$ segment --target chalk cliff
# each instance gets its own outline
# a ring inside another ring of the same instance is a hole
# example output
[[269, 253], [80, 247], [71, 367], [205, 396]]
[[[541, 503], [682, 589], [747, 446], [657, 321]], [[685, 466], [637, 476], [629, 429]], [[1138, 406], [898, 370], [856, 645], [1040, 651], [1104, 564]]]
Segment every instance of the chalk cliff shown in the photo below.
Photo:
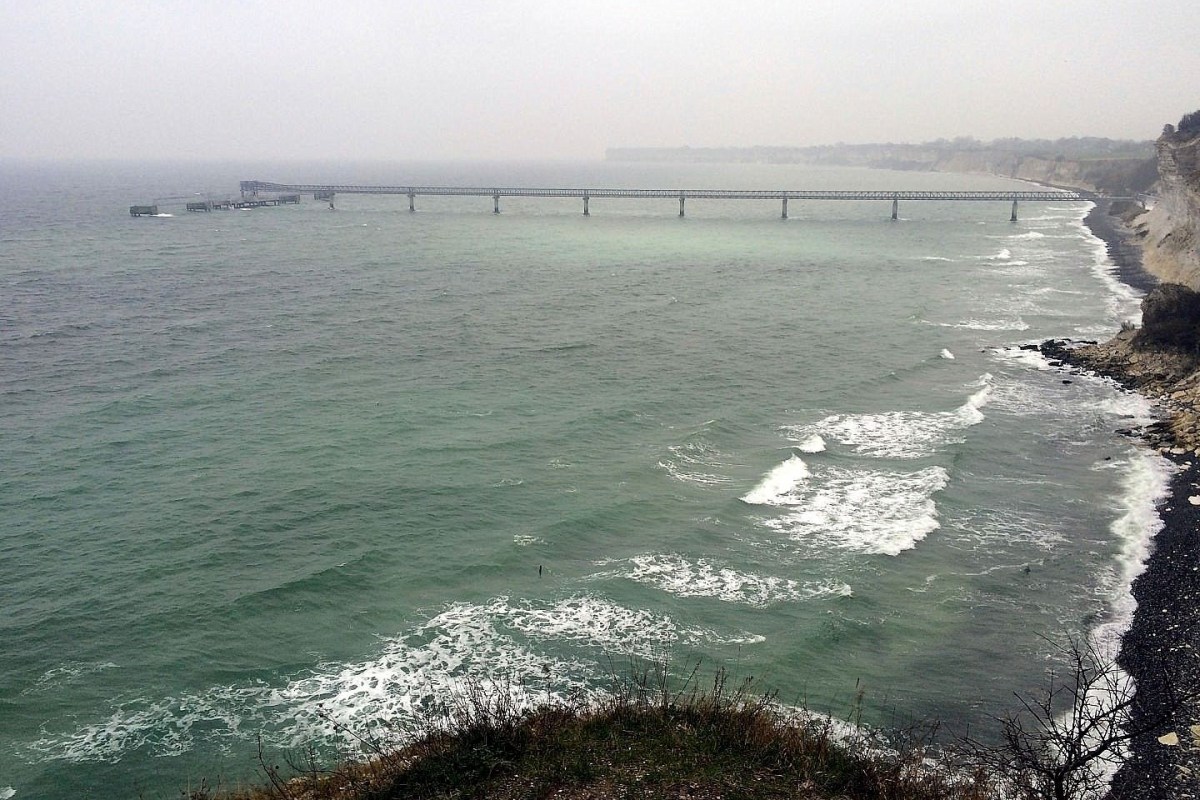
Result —
[[929, 165], [929, 169], [941, 172], [986, 173], [1057, 186], [1075, 188], [1112, 195], [1123, 195], [1148, 189], [1156, 177], [1153, 160], [1133, 158], [1104, 158], [1084, 159], [1050, 158], [993, 150], [943, 152]]
[[1200, 131], [1177, 132], [1169, 128], [1156, 142], [1159, 179], [1158, 200], [1150, 211], [1135, 222], [1135, 229], [1143, 241], [1145, 268], [1163, 281], [1178, 283], [1200, 291]]
[[1142, 245], [1142, 265], [1162, 282], [1143, 301], [1143, 328], [1125, 331], [1108, 342], [1060, 351], [1051, 346], [1057, 357], [1110, 376], [1159, 400], [1169, 419], [1157, 444], [1166, 449], [1184, 449], [1200, 457], [1200, 121], [1192, 128], [1168, 126], [1157, 142], [1158, 198], [1150, 211], [1138, 215], [1134, 206], [1124, 214]]

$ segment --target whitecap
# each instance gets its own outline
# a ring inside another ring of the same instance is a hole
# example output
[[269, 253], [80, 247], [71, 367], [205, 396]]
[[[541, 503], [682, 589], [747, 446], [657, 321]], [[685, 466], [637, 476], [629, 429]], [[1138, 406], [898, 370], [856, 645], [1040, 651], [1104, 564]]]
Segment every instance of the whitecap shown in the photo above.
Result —
[[[117, 702], [108, 717], [67, 732], [48, 731], [30, 749], [46, 760], [118, 762], [131, 751], [142, 750], [158, 756], [179, 754], [194, 747], [197, 739], [252, 741], [259, 735], [276, 747], [299, 747], [320, 739], [353, 745], [359, 737], [406, 738], [426, 730], [430, 721], [443, 718], [446, 705], [474, 690], [521, 708], [566, 699], [588, 689], [587, 676], [595, 676], [597, 659], [603, 653], [657, 660], [676, 646], [705, 647], [758, 643], [764, 637], [744, 631], [724, 634], [705, 628], [683, 625], [668, 616], [643, 609], [629, 609], [592, 595], [577, 595], [549, 603], [511, 603], [503, 596], [485, 604], [456, 603], [404, 635], [386, 638], [375, 655], [358, 662], [321, 664], [279, 686], [257, 681], [239, 685], [215, 686], [203, 692], [154, 699], [143, 697]], [[575, 655], [563, 654], [563, 647], [573, 647]]]
[[726, 567], [718, 566], [703, 558], [693, 562], [679, 555], [650, 554], [638, 556], [620, 561], [600, 561], [598, 565], [620, 564], [629, 566], [627, 570], [615, 574], [680, 597], [713, 597], [726, 602], [765, 607], [774, 603], [789, 601], [794, 602], [834, 596], [846, 597], [852, 595], [852, 588], [844, 582], [834, 581], [798, 582], [794, 580], [739, 571]]
[[806, 549], [826, 555], [831, 547], [862, 553], [895, 556], [914, 547], [939, 526], [937, 510], [932, 496], [947, 485], [950, 476], [944, 468], [937, 466], [910, 473], [829, 467], [791, 496], [786, 513], [760, 520], [763, 526], [783, 534]]
[[824, 452], [828, 446], [825, 441], [819, 434], [814, 434], [799, 442], [794, 446], [803, 453], [814, 454]]
[[740, 498], [743, 502], [754, 505], [775, 505], [786, 504], [796, 489], [810, 474], [805, 462], [796, 455], [792, 455], [789, 459], [778, 465], [768, 472], [752, 490]]
[[43, 691], [58, 687], [64, 684], [75, 682], [77, 679], [110, 669], [115, 669], [118, 665], [112, 662], [70, 662], [46, 671], [39, 678], [33, 686], [26, 689], [22, 694], [26, 694], [36, 691]]
[[955, 358], [954, 354], [948, 349], [942, 349], [939, 355], [940, 358], [948, 360], [954, 360]]
[[[993, 376], [986, 373], [971, 386], [976, 389], [962, 405], [952, 411], [938, 412], [896, 411], [867, 414], [851, 414], [831, 415], [812, 425], [786, 426], [782, 429], [789, 438], [806, 440], [815, 435], [833, 439], [852, 448], [859, 454], [872, 457], [904, 459], [925, 457], [949, 444], [962, 443], [961, 430], [980, 423], [985, 418], [982, 411], [991, 397]], [[757, 499], [770, 496], [769, 489], [776, 486], [771, 482], [774, 471], [755, 490]], [[788, 486], [774, 493], [786, 498]], [[779, 482], [785, 476], [780, 473]], [[744, 500], [751, 502], [748, 495]]]
[[971, 318], [954, 323], [934, 323], [941, 327], [945, 327], [981, 331], [1021, 331], [1029, 329], [1029, 325], [1019, 316], [1013, 319], [990, 320]]

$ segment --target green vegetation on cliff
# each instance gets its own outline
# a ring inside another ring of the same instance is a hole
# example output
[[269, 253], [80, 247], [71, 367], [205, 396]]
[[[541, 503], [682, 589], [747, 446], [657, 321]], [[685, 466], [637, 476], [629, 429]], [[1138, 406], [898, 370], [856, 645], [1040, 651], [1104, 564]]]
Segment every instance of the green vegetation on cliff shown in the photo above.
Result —
[[1198, 110], [1184, 115], [1176, 126], [1167, 125], [1164, 129], [1164, 134], [1169, 136], [1173, 135], [1180, 139], [1189, 138], [1193, 135], [1200, 133], [1200, 110]]
[[189, 800], [386, 800], [402, 798], [586, 798], [593, 800], [612, 798], [796, 798], [803, 800], [890, 798], [894, 800], [982, 800], [992, 796], [984, 783], [967, 774], [954, 776], [925, 758], [927, 737], [910, 733], [890, 742], [855, 725], [781, 709], [772, 695], [752, 694], [750, 680], [732, 688], [721, 670], [707, 689], [700, 690], [692, 677], [681, 691], [671, 691], [663, 680], [644, 674], [600, 702], [566, 702], [528, 709], [515, 702], [511, 693], [473, 690], [451, 710], [448, 722], [414, 743], [395, 749], [373, 739], [357, 737], [367, 760], [349, 759], [331, 770], [317, 768], [315, 758], [289, 759], [287, 769], [260, 757], [269, 785], [259, 789], [226, 794], [200, 789], [188, 793]]

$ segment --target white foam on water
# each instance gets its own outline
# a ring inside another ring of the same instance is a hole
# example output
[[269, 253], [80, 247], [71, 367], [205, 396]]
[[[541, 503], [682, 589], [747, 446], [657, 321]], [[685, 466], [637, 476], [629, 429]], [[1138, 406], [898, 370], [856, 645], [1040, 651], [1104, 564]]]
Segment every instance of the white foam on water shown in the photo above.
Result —
[[609, 574], [632, 580], [680, 597], [713, 597], [726, 602], [765, 607], [778, 602], [794, 602], [834, 596], [847, 597], [853, 594], [851, 586], [839, 581], [799, 582], [794, 580], [743, 572], [715, 565], [705, 558], [692, 562], [677, 554], [647, 554], [627, 559], [600, 561], [597, 565], [628, 565], [628, 570]]
[[16, 795], [16, 791], [12, 786], [0, 788], [0, 800], [9, 800]]
[[[1065, 543], [1064, 535], [1056, 528], [1047, 524], [1035, 514], [1025, 513], [1020, 509], [982, 508], [963, 509], [956, 513], [952, 522], [947, 529], [948, 534], [964, 539], [966, 547], [994, 554], [988, 562], [992, 564], [979, 573], [962, 573], [967, 574], [985, 574], [1008, 567], [995, 561], [1001, 554], [1012, 549], [1022, 555], [1016, 557], [1031, 558], [1030, 548], [1050, 554]], [[1027, 482], [1031, 485], [1037, 481], [1031, 479]]]
[[946, 349], [942, 349], [939, 355], [940, 358], [948, 360], [954, 360], [955, 358], [954, 354], [950, 350]]
[[1090, 203], [1076, 210], [1072, 222], [1080, 237], [1091, 246], [1093, 257], [1090, 271], [1105, 285], [1109, 292], [1107, 307], [1111, 318], [1120, 321], [1128, 321], [1134, 324], [1140, 324], [1141, 320], [1140, 302], [1142, 295], [1140, 291], [1120, 281], [1116, 274], [1115, 265], [1110, 258], [1104, 241], [1092, 233], [1085, 223], [1086, 217], [1095, 204]]
[[524, 484], [524, 480], [515, 478], [505, 478], [492, 484], [492, 488], [500, 488], [520, 486]]
[[[426, 729], [448, 702], [474, 689], [521, 706], [563, 699], [585, 688], [585, 676], [596, 674], [597, 657], [604, 653], [659, 659], [674, 646], [704, 647], [758, 643], [764, 638], [750, 633], [721, 634], [709, 629], [681, 625], [667, 615], [625, 608], [603, 598], [579, 595], [549, 603], [511, 602], [502, 597], [481, 605], [457, 603], [404, 635], [382, 639], [378, 653], [360, 662], [321, 664], [281, 686], [262, 682], [212, 687], [202, 693], [160, 698], [136, 698], [118, 702], [107, 718], [66, 733], [48, 733], [31, 747], [34, 756], [47, 760], [119, 762], [128, 752], [144, 749], [155, 755], [174, 755], [191, 749], [197, 739], [251, 741], [259, 734], [278, 746], [299, 747], [319, 739], [340, 740], [353, 746], [354, 735], [409, 736]], [[575, 655], [561, 655], [564, 647], [578, 651]], [[543, 645], [550, 645], [559, 655], [548, 653]]]
[[23, 695], [50, 690], [75, 681], [79, 678], [89, 676], [110, 669], [115, 669], [118, 665], [112, 662], [69, 662], [61, 666], [48, 670], [42, 674], [34, 684], [22, 691]]
[[1030, 326], [1019, 316], [1013, 319], [983, 319], [971, 318], [954, 323], [932, 323], [941, 327], [985, 331], [1020, 331], [1027, 330]]
[[1122, 469], [1123, 474], [1116, 503], [1118, 516], [1109, 527], [1119, 547], [1114, 580], [1108, 590], [1110, 609], [1109, 620], [1097, 627], [1092, 635], [1098, 650], [1105, 657], [1116, 658], [1121, 637], [1130, 625], [1137, 606], [1131, 591], [1133, 580], [1144, 571], [1152, 540], [1164, 524], [1157, 510], [1158, 503], [1167, 497], [1174, 468], [1170, 461], [1150, 451], [1139, 449], [1127, 462], [1100, 462], [1094, 469]]
[[1075, 290], [1070, 290], [1047, 286], [1031, 290], [1027, 290], [1029, 294], [1038, 295], [1062, 294], [1079, 296], [1084, 294], [1083, 292]]
[[545, 540], [532, 535], [522, 534], [515, 534], [513, 538], [514, 545], [523, 546], [530, 546], [534, 544], [541, 544], [545, 543]]
[[925, 256], [920, 258], [921, 261], [934, 262], [951, 262], [954, 260], [946, 257], [938, 256]]
[[704, 441], [693, 441], [682, 445], [675, 445], [668, 448], [670, 456], [661, 460], [656, 464], [676, 480], [703, 486], [718, 486], [730, 484], [733, 480], [719, 471], [729, 465], [727, 456]]
[[219, 687], [207, 694], [154, 699], [139, 697], [119, 703], [106, 719], [63, 734], [47, 734], [30, 746], [31, 754], [45, 760], [60, 760], [74, 762], [118, 762], [128, 752], [146, 747], [159, 756], [176, 755], [191, 749], [193, 742], [192, 727], [202, 727], [214, 739], [236, 738], [244, 720], [243, 714], [234, 707], [239, 700], [247, 704], [259, 704], [264, 692], [264, 686], [252, 685], [244, 687]]
[[819, 434], [814, 434], [797, 443], [795, 447], [802, 452], [808, 454], [814, 454], [824, 452], [827, 448], [827, 443]]
[[997, 261], [1006, 261], [1012, 259], [1012, 252], [1007, 248], [1003, 248], [997, 253], [990, 256], [982, 256], [981, 259]]
[[[1096, 421], [1102, 428], [1110, 429], [1114, 426], [1130, 428], [1147, 426], [1156, 420], [1154, 402], [1140, 394], [1122, 389], [1109, 378], [1087, 374], [1072, 373], [1069, 379], [1074, 383], [1084, 383], [1108, 387], [1113, 391], [1106, 396], [1080, 397], [1075, 393], [1065, 390], [1057, 380], [1052, 386], [1044, 386], [1025, 380], [1005, 380], [993, 386], [992, 401], [1005, 409], [1024, 414], [1034, 413], [1067, 414], [1074, 419], [1079, 419], [1081, 411], [1090, 410], [1113, 419]], [[1016, 348], [998, 348], [991, 351], [992, 357], [1004, 362], [1017, 364], [1040, 371], [1060, 371], [1059, 367], [1051, 366], [1049, 359], [1037, 350], [1023, 350]]]
[[991, 274], [1029, 280], [1040, 279], [1044, 277], [1045, 273], [1044, 267], [1039, 264], [1033, 264], [1026, 260], [1013, 260], [1004, 263], [1000, 266], [995, 267], [988, 270]]
[[950, 474], [942, 467], [937, 466], [910, 473], [827, 467], [790, 497], [786, 513], [760, 520], [763, 526], [784, 534], [804, 547], [825, 553], [832, 547], [862, 553], [895, 556], [914, 547], [939, 526], [933, 495], [946, 487]]
[[[988, 404], [992, 390], [992, 375], [986, 374], [971, 386], [977, 389], [963, 405], [952, 411], [938, 412], [895, 411], [874, 414], [832, 415], [812, 425], [786, 426], [783, 430], [788, 437], [803, 441], [816, 434], [852, 447], [858, 454], [874, 457], [907, 459], [924, 457], [949, 444], [961, 443], [960, 431], [984, 421], [982, 409]], [[786, 497], [787, 492], [778, 492], [780, 496]], [[765, 479], [756, 492], [766, 484]], [[752, 502], [747, 495], [743, 500]]]
[[[1141, 449], [1129, 461], [1115, 465], [1124, 471], [1121, 483], [1122, 492], [1117, 501], [1118, 517], [1110, 526], [1120, 549], [1113, 581], [1109, 589], [1109, 618], [1090, 632], [1090, 642], [1100, 660], [1114, 664], [1120, 649], [1121, 639], [1131, 624], [1138, 604], [1132, 594], [1132, 582], [1143, 572], [1150, 553], [1152, 539], [1164, 525], [1157, 511], [1157, 504], [1167, 497], [1174, 466], [1166, 458]], [[1127, 722], [1125, 716], [1107, 717], [1106, 713], [1135, 693], [1134, 680], [1124, 670], [1114, 666], [1115, 672], [1092, 688], [1085, 699], [1085, 708], [1080, 712], [1090, 718], [1112, 719], [1112, 729], [1106, 730], [1102, 727], [1095, 732], [1095, 741], [1114, 733]], [[1097, 775], [1110, 782], [1128, 752], [1120, 745], [1112, 761], [1103, 761], [1095, 767]], [[1057, 721], [1067, 729], [1071, 724], [1071, 718], [1064, 713]], [[1095, 469], [1113, 469], [1113, 462], [1100, 462]]]
[[1101, 325], [1090, 325], [1076, 326], [1073, 330], [1074, 333], [1083, 338], [1096, 339], [1105, 338], [1110, 338], [1115, 332], [1114, 326], [1106, 324]]
[[1057, 368], [1050, 366], [1049, 361], [1040, 350], [1025, 350], [1018, 347], [1017, 346], [993, 348], [988, 352], [990, 356], [1001, 362], [1018, 364], [1041, 371], [1048, 371]]
[[1036, 230], [1031, 230], [1024, 233], [1009, 236], [1008, 238], [1016, 240], [1029, 240], [1045, 238], [1046, 235]]
[[703, 644], [731, 644], [762, 641], [761, 637], [749, 633], [725, 636], [708, 629], [681, 626], [668, 616], [654, 613], [645, 609], [628, 609], [601, 598], [588, 595], [580, 595], [561, 600], [548, 608], [525, 604], [510, 607], [502, 598], [489, 609], [501, 622], [531, 638], [573, 642], [610, 653], [629, 654], [650, 658], [661, 655], [666, 647], [676, 644], [695, 646]]
[[[746, 494], [740, 498], [743, 502], [754, 505], [784, 505], [789, 503], [800, 484], [808, 478], [809, 470], [805, 462], [796, 455], [792, 455], [789, 459], [778, 465], [763, 477], [759, 484]], [[811, 435], [804, 440], [811, 440]]]
[[1134, 392], [1121, 390], [1117, 395], [1100, 400], [1098, 404], [1100, 410], [1119, 418], [1129, 426], [1135, 426], [1139, 427], [1149, 425], [1156, 420], [1154, 403], [1147, 397]]

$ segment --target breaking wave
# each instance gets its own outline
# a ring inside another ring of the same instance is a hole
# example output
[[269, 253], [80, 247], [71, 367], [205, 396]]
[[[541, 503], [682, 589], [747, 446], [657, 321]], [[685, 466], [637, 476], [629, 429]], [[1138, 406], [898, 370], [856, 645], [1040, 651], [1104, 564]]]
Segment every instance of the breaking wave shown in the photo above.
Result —
[[809, 600], [822, 597], [852, 595], [852, 589], [847, 583], [835, 581], [803, 582], [778, 577], [753, 574], [715, 565], [707, 559], [702, 558], [692, 562], [679, 555], [649, 554], [618, 561], [610, 560], [597, 562], [598, 565], [626, 565], [628, 570], [609, 574], [611, 576], [624, 577], [680, 597], [712, 597], [727, 602], [764, 607], [780, 602]]

